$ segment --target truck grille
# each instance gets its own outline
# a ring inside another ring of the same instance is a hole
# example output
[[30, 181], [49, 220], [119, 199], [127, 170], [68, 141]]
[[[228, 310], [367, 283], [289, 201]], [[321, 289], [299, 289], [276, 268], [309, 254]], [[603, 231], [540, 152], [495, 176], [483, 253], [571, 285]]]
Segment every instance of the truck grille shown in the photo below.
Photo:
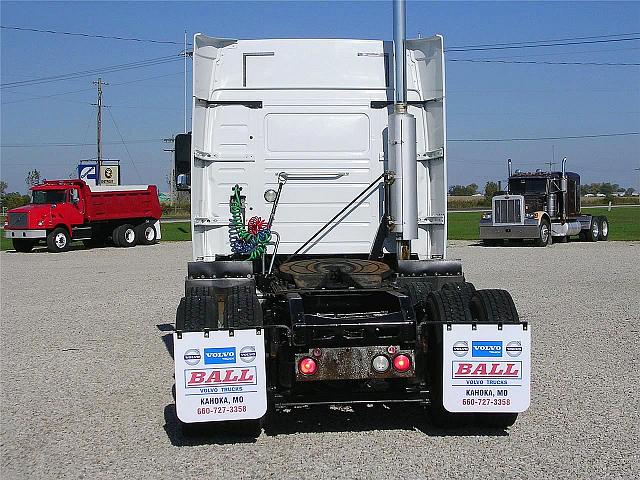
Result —
[[521, 201], [518, 197], [514, 199], [494, 199], [494, 223], [522, 223], [521, 212]]
[[26, 228], [28, 225], [28, 213], [10, 213], [8, 216], [8, 226], [14, 228]]

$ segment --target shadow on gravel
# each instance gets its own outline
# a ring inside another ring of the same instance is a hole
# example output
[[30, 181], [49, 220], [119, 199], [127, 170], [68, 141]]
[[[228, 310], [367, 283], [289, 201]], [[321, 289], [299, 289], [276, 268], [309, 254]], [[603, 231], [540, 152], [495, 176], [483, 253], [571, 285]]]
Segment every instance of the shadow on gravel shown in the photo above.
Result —
[[221, 428], [220, 425], [213, 424], [207, 425], [188, 425], [189, 428], [185, 430], [185, 426], [180, 423], [176, 415], [175, 404], [170, 404], [165, 407], [164, 412], [165, 422], [164, 429], [172, 445], [181, 447], [186, 446], [211, 445], [223, 445], [243, 443], [255, 443], [257, 436], [244, 436], [227, 428]]
[[[418, 431], [429, 437], [482, 436], [508, 436], [508, 431], [501, 429], [480, 429], [464, 428], [443, 430], [430, 425], [425, 409], [417, 406], [391, 407], [375, 405], [356, 407], [355, 411], [350, 407], [318, 407], [302, 408], [270, 414], [263, 421], [263, 432], [268, 437], [306, 433], [310, 434], [350, 432], [368, 432], [390, 430]], [[164, 429], [173, 446], [220, 445], [243, 443], [253, 443], [257, 439], [253, 436], [243, 436], [220, 424], [197, 425], [186, 430], [177, 418], [174, 403], [166, 406], [164, 412], [165, 422]]]
[[172, 359], [174, 354], [173, 337], [174, 326], [171, 324], [164, 323], [166, 324], [160, 324], [156, 325], [158, 329], [162, 332], [171, 332], [161, 336], [161, 340], [162, 340], [168, 352]]
[[366, 406], [362, 405], [355, 408], [349, 407], [312, 407], [295, 409], [270, 415], [264, 426], [264, 433], [268, 436], [287, 435], [300, 433], [359, 432], [382, 430], [399, 430], [418, 431], [428, 436], [507, 436], [508, 432], [502, 429], [477, 429], [465, 428], [446, 430], [440, 429], [430, 424], [428, 414], [424, 408], [419, 406], [392, 406], [380, 405]]

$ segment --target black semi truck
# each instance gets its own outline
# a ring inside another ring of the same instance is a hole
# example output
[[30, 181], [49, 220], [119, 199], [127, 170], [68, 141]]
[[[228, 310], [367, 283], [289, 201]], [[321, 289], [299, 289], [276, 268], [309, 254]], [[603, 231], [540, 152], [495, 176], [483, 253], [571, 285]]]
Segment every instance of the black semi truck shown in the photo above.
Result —
[[539, 170], [532, 172], [521, 172], [517, 170], [512, 173], [512, 161], [508, 159], [508, 169], [509, 173], [508, 190], [492, 197], [492, 211], [484, 212], [479, 224], [480, 238], [484, 244], [492, 246], [500, 244], [505, 240], [533, 240], [537, 246], [547, 246], [554, 242], [567, 242], [570, 237], [575, 235], [584, 241], [607, 241], [609, 233], [609, 223], [606, 216], [595, 216], [581, 213], [580, 177], [577, 173], [565, 171], [566, 157], [562, 161], [562, 168], [560, 172], [546, 172]]

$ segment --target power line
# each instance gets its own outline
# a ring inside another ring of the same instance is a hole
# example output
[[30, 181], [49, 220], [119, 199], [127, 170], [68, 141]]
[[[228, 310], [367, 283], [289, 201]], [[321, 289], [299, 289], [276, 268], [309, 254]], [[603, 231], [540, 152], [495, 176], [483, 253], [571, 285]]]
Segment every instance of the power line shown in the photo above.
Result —
[[170, 62], [181, 60], [182, 56], [177, 54], [168, 56], [154, 58], [138, 61], [81, 71], [47, 77], [43, 77], [1, 84], [0, 88], [13, 88], [57, 81], [73, 79], [97, 75], [95, 74], [110, 73], [120, 71], [157, 65]]
[[136, 165], [131, 155], [124, 139], [111, 112], [111, 108], [107, 106], [107, 110], [113, 123], [116, 130], [120, 138], [131, 163], [137, 175], [139, 180], [142, 181], [142, 177], [141, 177]]
[[[96, 143], [90, 143], [60, 142], [58, 143], [42, 143], [20, 144], [1, 144], [0, 148], [21, 148], [44, 147], [73, 147], [96, 146]], [[133, 143], [152, 143], [161, 142], [162, 139], [134, 139], [125, 141], [130, 144]], [[107, 145], [118, 145], [122, 143], [121, 141], [103, 141], [102, 144]]]
[[580, 65], [587, 66], [585, 65], [594, 66], [640, 66], [640, 63], [625, 63], [603, 62], [567, 62], [535, 61], [501, 60], [479, 59], [445, 59], [449, 62], [459, 62], [482, 63], [518, 64], [534, 64], [557, 65]]
[[[45, 99], [54, 97], [74, 94], [89, 91], [94, 91], [93, 87], [84, 89], [39, 96], [32, 97], [9, 101], [7, 102], [2, 102], [2, 105], [17, 103], [41, 99]], [[181, 75], [184, 73], [182, 72], [177, 72], [168, 74], [158, 75], [127, 81], [111, 83], [110, 85], [111, 87], [130, 84], [154, 79], [172, 76]], [[85, 102], [76, 102], [79, 103], [87, 103]]]
[[590, 135], [561, 136], [547, 137], [534, 137], [512, 138], [486, 139], [447, 139], [448, 142], [500, 142], [523, 141], [559, 140], [564, 139], [576, 139], [595, 138], [608, 137], [623, 136], [640, 135], [640, 132], [625, 132], [621, 133], [598, 134]]
[[609, 34], [604, 35], [590, 36], [573, 37], [557, 39], [551, 39], [531, 41], [513, 42], [498, 43], [488, 44], [483, 44], [460, 46], [455, 46], [450, 48], [467, 48], [486, 47], [495, 46], [518, 45], [536, 43], [542, 43], [555, 42], [568, 41], [585, 40], [606, 38], [615, 37], [620, 37], [629, 36], [640, 35], [640, 32], [631, 32], [627, 33]]
[[[447, 52], [462, 52], [511, 49], [536, 48], [574, 45], [593, 44], [633, 41], [640, 40], [640, 37], [635, 36], [628, 38], [603, 38], [597, 37], [576, 37], [575, 42], [574, 39], [567, 39], [543, 41], [519, 42], [508, 43], [456, 47], [451, 47], [444, 50]], [[619, 36], [626, 35], [640, 35], [640, 33], [632, 33], [630, 34], [608, 35], [603, 37]], [[593, 40], [587, 40], [589, 38], [598, 38]], [[581, 38], [584, 38], [585, 40], [577, 40]]]
[[142, 42], [149, 43], [183, 45], [183, 42], [165, 40], [147, 39], [132, 37], [127, 37], [106, 35], [82, 33], [77, 32], [57, 31], [52, 30], [10, 26], [0, 26], [0, 28], [9, 30], [41, 33], [54, 34], [73, 36], [78, 36], [91, 38], [108, 39], [126, 41]]

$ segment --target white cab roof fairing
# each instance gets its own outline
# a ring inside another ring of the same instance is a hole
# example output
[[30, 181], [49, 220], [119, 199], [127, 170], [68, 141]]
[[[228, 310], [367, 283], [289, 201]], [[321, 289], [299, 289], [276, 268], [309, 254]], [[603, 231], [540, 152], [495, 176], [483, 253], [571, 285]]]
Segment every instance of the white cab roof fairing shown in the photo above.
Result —
[[[276, 187], [278, 171], [316, 176], [313, 180], [291, 180], [285, 185], [273, 227], [282, 237], [279, 253], [291, 253], [384, 171], [387, 158], [386, 135], [388, 108], [373, 107], [372, 101], [388, 102], [393, 99], [393, 62], [392, 43], [372, 40], [281, 39], [275, 40], [241, 40], [215, 39], [199, 34], [194, 38], [193, 113], [192, 213], [194, 259], [210, 260], [230, 253], [228, 234], [229, 212], [228, 204], [232, 186], [238, 182], [247, 198], [247, 216], [269, 217], [270, 205], [263, 200], [264, 189]], [[442, 147], [444, 143], [444, 116], [442, 70], [434, 65], [442, 51], [442, 37], [416, 40], [408, 49], [408, 100], [415, 102], [408, 110], [417, 117], [417, 138], [419, 157], [418, 176], [419, 216], [425, 219], [421, 225], [420, 238], [414, 242], [413, 249], [423, 258], [439, 258], [445, 255], [446, 182]], [[369, 253], [382, 212], [380, 191], [374, 190], [304, 253]], [[440, 100], [423, 108], [417, 103], [440, 96]], [[348, 173], [336, 178], [335, 173]]]

